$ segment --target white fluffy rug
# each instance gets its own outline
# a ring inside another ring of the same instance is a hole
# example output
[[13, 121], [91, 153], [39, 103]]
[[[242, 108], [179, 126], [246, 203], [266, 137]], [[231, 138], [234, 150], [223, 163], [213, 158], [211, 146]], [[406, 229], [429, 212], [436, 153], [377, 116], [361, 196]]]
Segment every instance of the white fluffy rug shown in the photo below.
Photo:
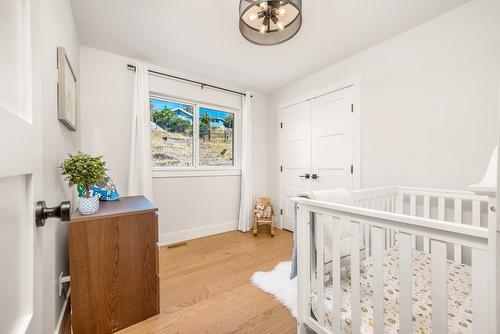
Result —
[[257, 272], [253, 274], [251, 279], [253, 284], [268, 293], [272, 295], [280, 302], [291, 312], [292, 316], [296, 318], [297, 310], [297, 279], [290, 280], [291, 261], [279, 263], [271, 272]]

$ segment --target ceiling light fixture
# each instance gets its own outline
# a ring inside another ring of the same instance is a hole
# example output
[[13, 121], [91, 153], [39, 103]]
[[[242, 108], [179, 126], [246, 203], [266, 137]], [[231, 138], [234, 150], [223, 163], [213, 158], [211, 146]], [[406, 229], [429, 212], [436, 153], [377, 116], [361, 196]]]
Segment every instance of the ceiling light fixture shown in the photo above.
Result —
[[301, 28], [302, 20], [302, 8], [301, 4], [302, 0], [287, 0], [277, 1], [255, 0], [240, 0], [239, 12], [240, 14], [240, 32], [247, 40], [255, 44], [267, 46], [268, 45], [274, 45], [282, 43], [290, 39], [296, 35]]

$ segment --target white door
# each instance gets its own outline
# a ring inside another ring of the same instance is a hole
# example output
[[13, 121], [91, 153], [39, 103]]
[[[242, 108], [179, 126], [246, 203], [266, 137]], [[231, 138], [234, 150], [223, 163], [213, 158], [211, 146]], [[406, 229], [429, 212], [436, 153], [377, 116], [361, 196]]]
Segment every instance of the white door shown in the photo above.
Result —
[[349, 87], [319, 97], [312, 100], [311, 130], [312, 138], [312, 146], [311, 181], [313, 190], [318, 190], [336, 188], [344, 188], [349, 190], [353, 189], [353, 174], [354, 170], [353, 161], [353, 146], [354, 142], [353, 129], [354, 131], [353, 122], [354, 118], [353, 107], [353, 88]]
[[281, 188], [280, 205], [282, 212], [281, 221], [282, 227], [292, 231], [294, 227], [294, 204], [291, 199], [304, 192], [310, 191], [311, 187], [310, 179], [305, 176], [310, 174], [311, 166], [311, 103], [307, 101], [284, 109], [283, 108], [281, 117], [282, 121], [281, 137]]
[[294, 205], [290, 200], [299, 194], [313, 190], [344, 188], [350, 190], [358, 186], [355, 177], [357, 167], [355, 163], [359, 150], [359, 121], [354, 106], [354, 91], [358, 86], [350, 86], [283, 109], [281, 113], [282, 125], [280, 137], [280, 153], [282, 170], [280, 174], [280, 196], [281, 222], [283, 229], [294, 230]]
[[39, 110], [32, 107], [39, 104], [33, 103], [33, 83], [31, 49], [31, 9], [28, 0], [1, 0], [0, 5], [0, 178], [0, 261], [1, 266], [0, 285], [0, 333], [41, 333], [41, 312], [38, 299], [42, 285], [39, 280], [43, 278], [37, 274], [41, 257], [36, 257], [39, 253], [34, 220], [34, 202], [40, 195], [41, 159], [41, 125]]

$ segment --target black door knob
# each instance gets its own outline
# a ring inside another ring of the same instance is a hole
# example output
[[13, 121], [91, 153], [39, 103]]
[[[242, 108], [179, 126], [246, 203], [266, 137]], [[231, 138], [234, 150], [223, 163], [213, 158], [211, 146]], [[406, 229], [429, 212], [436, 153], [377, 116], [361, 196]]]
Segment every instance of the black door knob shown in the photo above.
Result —
[[69, 201], [64, 201], [58, 206], [50, 208], [46, 206], [45, 201], [38, 201], [36, 205], [35, 211], [35, 215], [36, 225], [40, 227], [45, 225], [45, 219], [57, 217], [61, 219], [61, 221], [69, 221], [70, 219], [71, 205]]
[[319, 178], [319, 175], [317, 174], [313, 174], [312, 173], [311, 178], [315, 180]]
[[298, 176], [302, 178], [309, 179], [310, 178], [310, 174], [306, 174], [304, 175], [303, 175]]

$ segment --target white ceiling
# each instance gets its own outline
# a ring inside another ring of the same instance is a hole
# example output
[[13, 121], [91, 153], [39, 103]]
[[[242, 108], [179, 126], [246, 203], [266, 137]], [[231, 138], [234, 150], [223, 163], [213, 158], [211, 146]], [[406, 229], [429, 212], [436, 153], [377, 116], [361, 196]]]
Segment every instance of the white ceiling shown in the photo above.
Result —
[[182, 72], [232, 83], [245, 88], [257, 88], [263, 91], [271, 91], [285, 84], [350, 56], [463, 4], [466, 0], [303, 0], [303, 25], [301, 31], [293, 39], [278, 46], [264, 47], [251, 44], [240, 35], [238, 24], [238, 0], [71, 0], [81, 43], [85, 45], [142, 60]]

